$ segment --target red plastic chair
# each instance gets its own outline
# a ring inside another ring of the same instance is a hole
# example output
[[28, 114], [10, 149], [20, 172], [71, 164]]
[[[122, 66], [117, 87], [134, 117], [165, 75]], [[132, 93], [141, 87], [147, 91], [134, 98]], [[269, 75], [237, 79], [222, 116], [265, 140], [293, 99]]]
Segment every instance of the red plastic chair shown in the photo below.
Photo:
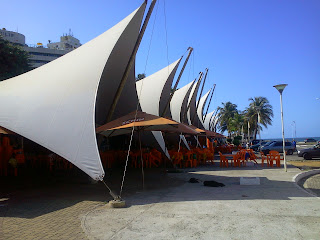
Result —
[[228, 167], [229, 166], [228, 161], [229, 160], [225, 157], [227, 156], [225, 156], [220, 152], [219, 151], [220, 159], [220, 167]]

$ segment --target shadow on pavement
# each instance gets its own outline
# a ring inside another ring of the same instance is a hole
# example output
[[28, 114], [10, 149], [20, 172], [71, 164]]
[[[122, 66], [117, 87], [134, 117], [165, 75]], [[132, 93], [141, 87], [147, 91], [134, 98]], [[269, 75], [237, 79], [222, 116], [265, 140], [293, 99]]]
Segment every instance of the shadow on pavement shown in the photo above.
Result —
[[[192, 201], [223, 200], [251, 200], [255, 199], [268, 200], [289, 200], [296, 197], [311, 197], [296, 187], [294, 183], [290, 181], [276, 181], [266, 177], [264, 171], [268, 171], [267, 175], [274, 171], [276, 172], [272, 174], [283, 174], [278, 168], [270, 168], [266, 167], [262, 168], [260, 166], [236, 168], [219, 168], [216, 163], [215, 166], [206, 166], [199, 169], [183, 169], [181, 173], [166, 173], [165, 169], [145, 169], [145, 188], [143, 191], [142, 180], [142, 174], [140, 169], [128, 169], [126, 176], [122, 197], [126, 200], [128, 205], [142, 205], [166, 201], [167, 202]], [[73, 175], [65, 175], [62, 173], [50, 176], [39, 175], [33, 176], [25, 176], [18, 179], [6, 178], [1, 178], [1, 193], [0, 198], [7, 198], [9, 199], [0, 203], [0, 216], [5, 217], [34, 218], [52, 212], [70, 207], [84, 201], [92, 201], [98, 204], [102, 204], [112, 199], [106, 187], [100, 182], [96, 183], [92, 183], [86, 175], [81, 173], [77, 173]], [[109, 171], [105, 180], [106, 182], [116, 194], [119, 194], [123, 173], [121, 169], [114, 169]], [[248, 176], [249, 173], [260, 178], [260, 185], [240, 185], [240, 176]], [[189, 178], [196, 178], [202, 181], [216, 181], [225, 184], [225, 187], [205, 187], [202, 182], [198, 183], [188, 183]], [[230, 174], [232, 170], [232, 176], [224, 176]], [[295, 168], [289, 165], [288, 168]]]

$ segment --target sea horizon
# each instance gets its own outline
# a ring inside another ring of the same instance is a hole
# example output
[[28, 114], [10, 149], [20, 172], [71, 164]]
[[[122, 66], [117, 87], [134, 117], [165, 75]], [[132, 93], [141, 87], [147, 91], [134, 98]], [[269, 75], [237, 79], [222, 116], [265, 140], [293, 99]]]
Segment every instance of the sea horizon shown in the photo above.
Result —
[[[305, 139], [310, 138], [314, 139], [318, 141], [320, 140], [320, 137], [294, 137], [296, 138], [288, 137], [290, 138], [285, 137], [285, 141], [293, 141], [293, 139], [297, 142], [304, 142]], [[282, 140], [282, 137], [278, 137], [280, 138], [261, 138], [262, 140], [266, 140], [275, 141]], [[259, 140], [258, 137], [257, 139]]]

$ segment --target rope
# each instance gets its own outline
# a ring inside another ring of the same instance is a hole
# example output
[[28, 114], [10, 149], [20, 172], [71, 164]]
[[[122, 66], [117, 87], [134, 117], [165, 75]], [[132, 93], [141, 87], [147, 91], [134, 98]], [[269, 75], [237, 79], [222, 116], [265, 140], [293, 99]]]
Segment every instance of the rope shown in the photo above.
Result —
[[144, 170], [144, 166], [143, 162], [144, 164], [143, 158], [141, 145], [140, 130], [139, 132], [139, 138], [140, 152], [141, 158], [142, 172], [143, 185], [143, 189], [145, 189], [145, 185], [144, 187], [145, 180], [144, 182], [145, 179]]
[[[127, 167], [128, 163], [129, 156], [131, 148], [132, 141], [133, 137], [133, 134], [135, 127], [133, 124], [132, 133], [131, 131], [131, 136], [129, 146], [129, 148], [127, 153], [126, 162], [125, 166], [124, 173], [121, 185], [120, 192], [119, 196], [121, 197], [124, 183], [125, 178], [126, 174]], [[135, 119], [136, 121], [137, 111], [138, 110], [137, 108], [135, 115]]]
[[166, 36], [165, 34], [166, 38], [166, 47], [167, 55], [168, 71], [168, 77], [169, 75], [169, 63], [168, 48], [168, 40], [167, 31], [166, 16], [166, 12], [165, 8], [166, 10], [165, 4], [165, 0], [163, 0], [164, 6], [164, 14], [165, 26], [165, 30]]
[[[125, 167], [121, 184], [119, 197], [121, 198], [123, 190], [124, 182], [125, 180], [128, 163], [130, 153], [132, 144], [134, 129], [135, 131], [135, 126], [133, 125], [130, 138], [129, 146], [126, 159]], [[148, 61], [151, 44], [151, 43], [153, 36], [155, 22], [158, 10], [158, 8], [159, 4], [158, 3], [157, 7], [154, 21], [151, 35], [149, 47], [147, 56], [146, 61], [144, 72], [145, 73]], [[134, 121], [136, 121], [139, 106], [139, 102], [138, 100], [136, 107], [136, 111]], [[141, 96], [143, 85], [144, 82], [142, 82], [139, 92], [138, 97]], [[144, 176], [143, 165], [142, 163], [143, 181], [143, 186], [144, 184]], [[140, 143], [141, 145], [141, 142]], [[141, 152], [141, 149], [140, 150]]]
[[150, 41], [148, 49], [146, 61], [144, 69], [144, 74], [146, 71], [147, 65], [149, 56], [150, 48], [151, 48], [151, 44], [153, 36], [154, 29], [157, 16], [157, 14], [159, 5], [157, 2], [157, 6], [154, 20], [152, 29]]
[[193, 50], [193, 53], [192, 58], [193, 56], [192, 61], [193, 75], [194, 78], [195, 76], [194, 70], [195, 60], [195, 50]]

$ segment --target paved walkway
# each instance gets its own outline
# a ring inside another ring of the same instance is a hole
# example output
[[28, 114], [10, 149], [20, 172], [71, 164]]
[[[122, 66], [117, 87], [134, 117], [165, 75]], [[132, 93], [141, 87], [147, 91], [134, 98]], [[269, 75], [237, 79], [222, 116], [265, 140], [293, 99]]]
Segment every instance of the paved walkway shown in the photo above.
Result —
[[[299, 189], [291, 180], [300, 170], [289, 166], [287, 173], [282, 169], [263, 169], [259, 167], [248, 167], [239, 169], [216, 169], [201, 168], [196, 171], [182, 174], [176, 174], [174, 176], [182, 179], [187, 183], [181, 186], [168, 189], [142, 193], [127, 198], [128, 207], [121, 209], [112, 209], [104, 206], [96, 209], [87, 214], [83, 220], [83, 227], [90, 239], [265, 239], [320, 239], [320, 200]], [[201, 183], [190, 183], [186, 182], [191, 176], [203, 181], [212, 180], [223, 183], [227, 186], [221, 188], [204, 187]], [[244, 186], [239, 184], [240, 177], [260, 177], [261, 185]]]
[[[152, 189], [159, 186], [160, 190], [141, 191], [140, 173], [128, 175], [124, 198], [129, 206], [125, 209], [108, 209], [105, 204], [110, 198], [103, 184], [90, 184], [86, 182], [77, 182], [67, 181], [41, 186], [17, 189], [6, 194], [0, 195], [0, 239], [101, 239], [277, 239], [319, 239], [320, 233], [320, 200], [307, 194], [292, 183], [292, 177], [301, 171], [297, 168], [290, 168], [286, 174], [283, 169], [254, 167], [222, 169], [215, 167], [202, 167], [193, 172], [179, 173], [172, 173], [167, 176], [162, 173], [146, 172], [146, 189]], [[200, 183], [191, 184], [186, 182], [191, 176], [203, 180], [214, 180], [226, 184], [224, 188], [215, 188], [205, 187]], [[241, 176], [251, 176], [260, 177], [261, 185], [257, 186], [239, 186], [239, 180]], [[111, 182], [118, 190], [119, 182]]]
[[[88, 195], [85, 197], [77, 192], [69, 185], [60, 191], [56, 187], [47, 189], [26, 190], [21, 192], [10, 194], [7, 201], [3, 201], [0, 212], [0, 239], [11, 240], [23, 239], [27, 240], [44, 239], [87, 239], [80, 225], [81, 217], [87, 212], [103, 202], [96, 199], [92, 200], [89, 194], [93, 190], [88, 189]], [[78, 191], [84, 191], [84, 188]]]
[[[4, 180], [9, 182], [13, 179], [0, 179], [0, 212], [0, 240], [33, 240], [37, 239], [64, 240], [69, 240], [73, 239], [77, 240], [88, 239], [85, 234], [81, 226], [82, 218], [89, 212], [97, 207], [105, 205], [111, 198], [106, 188], [101, 182], [94, 184], [90, 183], [87, 176], [75, 176], [75, 180], [70, 177], [64, 177], [58, 176], [57, 180], [54, 176], [49, 178], [43, 177], [36, 177], [32, 180], [28, 179], [27, 182], [16, 181], [10, 185], [6, 184]], [[146, 171], [146, 178], [151, 181], [145, 185], [146, 189], [162, 188], [166, 187], [171, 183], [178, 185], [180, 180], [174, 180], [165, 176], [165, 172], [157, 170], [152, 170]], [[141, 172], [134, 169], [130, 169], [124, 189], [124, 197], [132, 194], [142, 189]], [[115, 192], [120, 189], [120, 181], [122, 177], [121, 173], [113, 171], [112, 176], [107, 176], [108, 182]], [[156, 182], [155, 186], [152, 185]]]

